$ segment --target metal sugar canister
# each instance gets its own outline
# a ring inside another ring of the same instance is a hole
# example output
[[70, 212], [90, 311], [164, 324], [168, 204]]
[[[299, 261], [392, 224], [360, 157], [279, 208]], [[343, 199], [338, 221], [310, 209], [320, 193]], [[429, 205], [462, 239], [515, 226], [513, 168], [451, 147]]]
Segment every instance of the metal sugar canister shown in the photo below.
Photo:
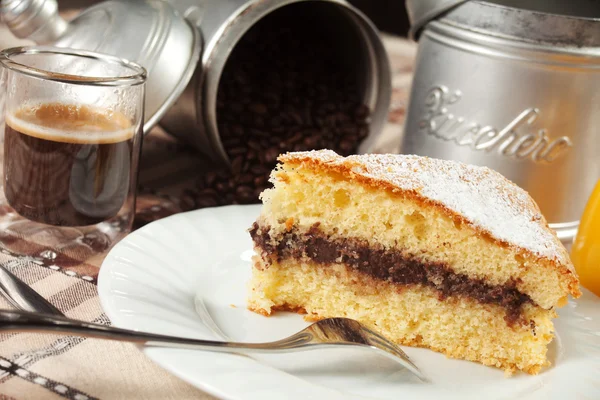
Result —
[[[4, 20], [18, 38], [28, 37], [36, 42], [103, 52], [137, 61], [149, 70], [146, 131], [158, 122], [170, 133], [185, 140], [213, 159], [225, 164], [229, 162], [221, 141], [217, 121], [217, 97], [223, 69], [236, 45], [252, 27], [269, 15], [283, 8], [301, 7], [312, 16], [315, 26], [327, 27], [327, 34], [334, 38], [354, 69], [356, 78], [360, 84], [363, 102], [370, 110], [370, 135], [361, 143], [360, 152], [368, 152], [373, 146], [387, 119], [391, 93], [391, 73], [383, 43], [374, 26], [365, 16], [344, 0], [173, 0], [167, 1], [151, 0], [107, 1], [96, 4], [68, 22], [57, 16], [56, 0], [2, 0], [2, 13]], [[306, 30], [315, 28], [307, 25]]]
[[422, 26], [422, 30], [414, 32], [418, 40], [418, 54], [401, 151], [416, 154], [487, 166], [499, 172], [529, 192], [536, 201], [549, 223], [563, 241], [572, 240], [587, 199], [600, 175], [600, 8], [598, 3], [582, 0], [565, 1], [557, 0], [498, 0], [461, 2]]

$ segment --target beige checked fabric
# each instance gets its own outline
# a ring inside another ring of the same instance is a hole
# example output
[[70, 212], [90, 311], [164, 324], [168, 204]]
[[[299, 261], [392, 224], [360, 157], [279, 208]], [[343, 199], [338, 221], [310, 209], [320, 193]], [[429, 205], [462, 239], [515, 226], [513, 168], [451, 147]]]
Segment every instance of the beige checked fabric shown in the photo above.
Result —
[[[0, 335], [0, 400], [57, 399], [81, 400], [102, 399], [214, 399], [207, 394], [174, 377], [147, 359], [135, 346], [116, 342], [76, 337], [23, 333]], [[210, 167], [195, 151], [164, 133], [159, 127], [145, 138], [141, 164], [136, 221], [138, 227], [157, 219], [186, 210], [181, 200], [195, 185], [197, 178]], [[61, 254], [59, 260], [49, 260], [42, 257], [18, 261], [6, 254], [0, 253], [0, 262], [71, 318], [103, 324], [111, 324], [100, 305], [96, 285], [101, 259], [90, 259], [81, 254]], [[398, 150], [411, 78], [415, 48], [414, 44], [399, 38], [385, 37], [393, 72], [393, 89], [392, 110], [376, 152], [393, 152]], [[22, 243], [29, 250], [44, 251], [43, 243]], [[6, 301], [0, 297], [0, 308], [11, 308]]]

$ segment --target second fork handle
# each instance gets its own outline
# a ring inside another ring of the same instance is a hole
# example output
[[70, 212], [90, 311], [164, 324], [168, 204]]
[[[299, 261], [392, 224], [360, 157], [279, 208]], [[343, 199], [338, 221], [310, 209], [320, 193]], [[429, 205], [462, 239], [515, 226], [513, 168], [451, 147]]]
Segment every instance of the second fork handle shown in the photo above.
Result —
[[0, 264], [0, 291], [12, 305], [22, 310], [49, 314], [54, 315], [63, 316], [65, 315], [24, 282], [17, 277], [2, 264]]

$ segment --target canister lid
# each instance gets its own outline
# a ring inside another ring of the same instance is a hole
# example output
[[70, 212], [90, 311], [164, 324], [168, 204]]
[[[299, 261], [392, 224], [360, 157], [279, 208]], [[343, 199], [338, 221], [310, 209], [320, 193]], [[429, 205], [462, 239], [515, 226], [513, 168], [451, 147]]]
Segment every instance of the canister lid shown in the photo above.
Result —
[[468, 0], [406, 0], [406, 6], [407, 12], [411, 26], [409, 30], [409, 38], [416, 39], [421, 29], [430, 21], [437, 18], [444, 13]]
[[[202, 49], [202, 39], [198, 27], [184, 18], [170, 3], [160, 0], [111, 0], [101, 2], [83, 11], [67, 24], [58, 15], [56, 0], [3, 0], [3, 5], [10, 5], [1, 8], [2, 17], [12, 31], [18, 33], [20, 37], [28, 37], [38, 43], [49, 43], [55, 46], [99, 52], [112, 55], [139, 63], [148, 71], [146, 90], [144, 131], [148, 131], [159, 121], [166, 111], [179, 97], [191, 79], [199, 61]], [[57, 20], [66, 25], [59, 35], [49, 35], [55, 31], [48, 28], [56, 25]], [[32, 21], [36, 22], [35, 26], [44, 27], [45, 31], [41, 33], [31, 25]], [[43, 16], [37, 10], [45, 10]]]
[[454, 8], [439, 18], [440, 21], [475, 32], [496, 36], [556, 46], [579, 47], [595, 47], [600, 46], [600, 2], [589, 0], [572, 0], [568, 1], [560, 0], [489, 0], [485, 1], [468, 1]]

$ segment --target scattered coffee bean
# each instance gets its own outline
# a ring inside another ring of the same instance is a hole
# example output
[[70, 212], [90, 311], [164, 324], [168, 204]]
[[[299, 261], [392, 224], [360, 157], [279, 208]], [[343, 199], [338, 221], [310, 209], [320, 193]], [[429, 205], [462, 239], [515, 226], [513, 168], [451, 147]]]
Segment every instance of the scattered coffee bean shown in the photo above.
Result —
[[217, 178], [217, 174], [213, 171], [210, 171], [205, 174], [204, 179], [206, 186], [211, 187], [215, 182]]
[[218, 192], [222, 193], [226, 193], [228, 191], [229, 185], [227, 185], [227, 182], [218, 182], [215, 184], [215, 188]]
[[197, 207], [196, 198], [198, 197], [193, 193], [189, 193], [189, 191], [185, 191], [182, 195], [180, 199], [180, 208], [184, 211], [188, 211], [196, 209]]
[[235, 190], [236, 195], [236, 199], [239, 203], [244, 204], [249, 203], [253, 201], [253, 191], [252, 187], [243, 185], [239, 185]]

